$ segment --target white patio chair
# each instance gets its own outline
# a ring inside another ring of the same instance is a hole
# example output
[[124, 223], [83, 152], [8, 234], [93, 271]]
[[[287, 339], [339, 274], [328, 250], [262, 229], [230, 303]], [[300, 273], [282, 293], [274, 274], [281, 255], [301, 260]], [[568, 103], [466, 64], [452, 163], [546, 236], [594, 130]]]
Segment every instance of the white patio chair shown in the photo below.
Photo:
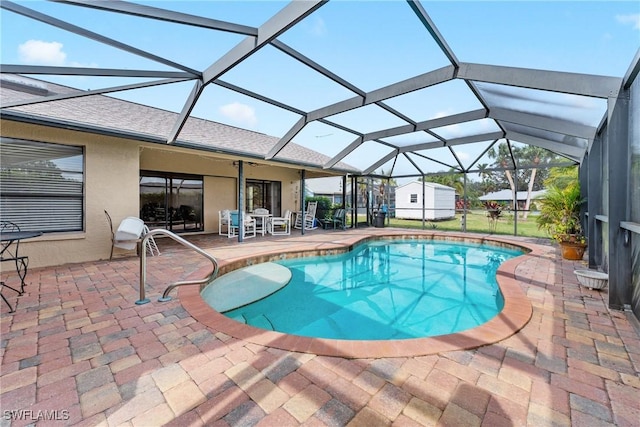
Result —
[[269, 230], [270, 234], [275, 235], [290, 235], [291, 231], [291, 211], [287, 209], [282, 217], [274, 217], [270, 219], [269, 226]]
[[304, 219], [300, 211], [296, 213], [296, 218], [294, 228], [300, 229], [304, 225], [305, 230], [313, 230], [317, 228], [316, 221], [315, 217], [317, 209], [317, 202], [316, 201], [312, 202], [308, 202], [306, 212], [305, 210]]
[[[244, 216], [244, 229], [243, 238], [250, 238], [256, 236], [256, 220], [249, 215], [245, 213]], [[233, 237], [237, 237], [239, 233], [239, 226], [238, 211], [233, 211], [229, 213], [231, 219], [229, 229], [229, 238]]]
[[[114, 247], [127, 250], [138, 250], [138, 245], [142, 239], [150, 230], [139, 217], [127, 217], [121, 222], [117, 230], [114, 233], [112, 220], [108, 211], [104, 210], [105, 215], [107, 219], [111, 233], [111, 247], [109, 260], [112, 260]], [[152, 256], [160, 255], [160, 251], [154, 239], [151, 235], [147, 241], [145, 250]]]
[[219, 212], [219, 235], [229, 236], [230, 232], [230, 214], [231, 210], [227, 209], [220, 211]]

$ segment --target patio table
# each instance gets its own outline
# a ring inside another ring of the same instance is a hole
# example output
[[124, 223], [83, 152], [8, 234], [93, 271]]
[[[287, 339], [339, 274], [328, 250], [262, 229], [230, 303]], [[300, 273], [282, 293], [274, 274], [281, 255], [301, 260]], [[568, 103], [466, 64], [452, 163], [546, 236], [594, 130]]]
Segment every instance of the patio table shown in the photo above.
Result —
[[269, 218], [273, 217], [273, 214], [269, 213], [260, 214], [258, 213], [249, 213], [250, 216], [258, 221], [260, 221], [260, 228], [256, 230], [260, 232], [262, 236], [264, 236], [266, 231], [267, 231], [267, 222]]

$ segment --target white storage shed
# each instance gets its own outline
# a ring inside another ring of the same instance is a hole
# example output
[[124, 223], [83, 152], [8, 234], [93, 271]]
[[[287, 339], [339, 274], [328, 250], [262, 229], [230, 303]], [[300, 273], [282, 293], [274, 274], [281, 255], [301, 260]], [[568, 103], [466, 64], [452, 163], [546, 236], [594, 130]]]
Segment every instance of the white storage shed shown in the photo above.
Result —
[[455, 215], [455, 189], [450, 187], [435, 183], [427, 182], [414, 181], [396, 188], [396, 209], [395, 214], [396, 218], [407, 219], [423, 219], [423, 214], [422, 209], [423, 185], [424, 183], [424, 218], [428, 220], [436, 220], [453, 218]]

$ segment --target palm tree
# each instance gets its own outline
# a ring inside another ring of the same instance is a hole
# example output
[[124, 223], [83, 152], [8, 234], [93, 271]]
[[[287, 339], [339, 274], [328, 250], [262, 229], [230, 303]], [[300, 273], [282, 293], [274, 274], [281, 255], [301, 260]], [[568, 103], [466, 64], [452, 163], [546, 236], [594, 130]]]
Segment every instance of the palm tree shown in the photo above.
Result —
[[496, 183], [493, 179], [493, 173], [488, 170], [489, 165], [486, 163], [481, 163], [477, 165], [478, 169], [478, 173], [481, 180], [481, 188], [483, 193], [487, 193], [495, 191], [499, 189]]
[[[487, 153], [490, 158], [496, 159], [494, 165], [504, 168], [505, 175], [509, 184], [512, 194], [517, 194], [516, 192], [517, 190], [510, 170], [506, 169], [508, 168], [510, 162], [511, 156], [508, 145], [505, 143], [500, 143], [497, 151], [494, 145]], [[515, 202], [513, 203], [517, 203], [517, 196]]]
[[529, 211], [531, 202], [531, 194], [533, 190], [536, 175], [537, 171], [537, 167], [540, 163], [543, 157], [548, 156], [548, 151], [544, 149], [537, 147], [533, 146], [529, 146], [522, 150], [521, 153], [523, 158], [529, 158], [532, 162], [535, 167], [531, 169], [531, 177], [530, 175], [527, 191], [527, 196], [524, 209], [523, 217], [526, 221]]

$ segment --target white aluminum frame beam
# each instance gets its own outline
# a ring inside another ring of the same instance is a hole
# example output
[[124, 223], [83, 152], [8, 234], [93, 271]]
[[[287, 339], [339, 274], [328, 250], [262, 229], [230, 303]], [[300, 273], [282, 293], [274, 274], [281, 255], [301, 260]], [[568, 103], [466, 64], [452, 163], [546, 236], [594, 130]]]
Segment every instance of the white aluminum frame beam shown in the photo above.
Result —
[[363, 171], [364, 176], [369, 174], [379, 167], [383, 165], [393, 158], [397, 156], [400, 152], [396, 149], [383, 157]]
[[[486, 118], [487, 112], [483, 109], [479, 109], [472, 111], [420, 122], [415, 125], [405, 125], [369, 133], [363, 135], [357, 139], [326, 163], [323, 168], [331, 168], [337, 163], [349, 154], [365, 141], [373, 140], [377, 140], [382, 138], [401, 135], [418, 131], [427, 131], [432, 127], [438, 127], [460, 123]], [[436, 135], [431, 134], [439, 140], [425, 144], [433, 144], [432, 148], [441, 147], [447, 145], [454, 145], [465, 142], [459, 142], [455, 140], [448, 141]], [[377, 141], [405, 153], [407, 150], [390, 142], [384, 141]], [[498, 135], [502, 136], [504, 132], [499, 132]]]
[[[432, 86], [441, 83], [455, 79], [455, 70], [453, 66], [447, 66], [442, 68], [407, 79], [367, 93], [365, 97], [359, 96], [351, 98], [308, 112], [305, 118], [307, 123], [318, 120], [364, 106], [370, 104], [376, 103], [390, 98]], [[265, 157], [267, 160], [272, 158], [289, 143], [296, 133], [288, 132], [269, 152]]]
[[323, 165], [323, 169], [327, 169], [331, 168], [359, 146], [364, 142], [363, 136], [358, 136], [355, 140], [336, 155]]
[[80, 0], [51, 0], [54, 2], [118, 13], [186, 25], [227, 32], [252, 36], [257, 36], [257, 28], [203, 17], [165, 9], [122, 1]]
[[[471, 111], [434, 119], [419, 122], [414, 125], [404, 125], [368, 133], [363, 135], [363, 140], [365, 141], [397, 136], [409, 133], [428, 130], [439, 127], [451, 125], [482, 119], [487, 117], [487, 112], [483, 109], [480, 109]], [[390, 142], [386, 142], [395, 147], [398, 147]]]
[[446, 142], [438, 141], [401, 147], [399, 152], [405, 152], [418, 151], [446, 146], [451, 146], [469, 144], [469, 143], [486, 141], [498, 139], [504, 137], [504, 133], [500, 131], [463, 137], [447, 140]]
[[582, 148], [552, 141], [534, 136], [516, 132], [508, 132], [507, 138], [514, 141], [543, 148], [562, 155], [579, 162], [585, 154], [587, 147]]
[[597, 128], [577, 123], [534, 114], [521, 112], [513, 110], [500, 108], [492, 108], [489, 112], [488, 117], [492, 119], [548, 131], [574, 136], [581, 138], [592, 140], [597, 132]]
[[323, 5], [327, 0], [292, 1], [258, 28], [258, 36], [248, 36], [206, 69], [203, 73], [202, 82], [194, 87], [183, 108], [167, 140], [168, 145], [174, 143], [201, 94], [205, 86], [218, 78], [223, 74], [256, 52], [267, 44]]
[[484, 109], [480, 109], [451, 115], [419, 122], [416, 127], [416, 130], [424, 130], [437, 128], [467, 122], [483, 119], [487, 117], [488, 112]]
[[199, 72], [183, 65], [158, 56], [115, 40], [47, 15], [17, 4], [7, 0], [3, 0], [0, 4], [1, 8], [5, 9], [24, 16], [56, 27], [113, 47], [144, 58], [184, 71], [193, 75], [200, 75]]
[[64, 94], [59, 94], [10, 103], [2, 104], [0, 105], [0, 109], [29, 105], [47, 102], [78, 98], [83, 97], [130, 90], [182, 82], [190, 80], [191, 79], [168, 79], [164, 80], [135, 84], [112, 87], [101, 89], [82, 91]]
[[351, 83], [335, 74], [316, 62], [279, 40], [272, 40], [270, 44], [277, 49], [293, 58], [336, 83], [348, 89], [356, 94], [364, 97], [367, 93]]
[[622, 78], [574, 73], [530, 69], [470, 63], [461, 63], [457, 78], [467, 80], [491, 83], [534, 89], [593, 97], [606, 99], [611, 97], [616, 98], [622, 82]]
[[415, 0], [407, 0], [409, 5], [437, 44], [451, 63], [458, 68], [459, 62], [454, 52], [448, 45], [445, 38], [441, 34], [419, 1]]
[[187, 72], [177, 71], [164, 71], [123, 69], [96, 68], [80, 67], [52, 66], [19, 65], [9, 64], [3, 64], [1, 69], [2, 73], [13, 74], [52, 75], [94, 76], [113, 77], [142, 78], [159, 78], [182, 79], [197, 79], [201, 75]]

